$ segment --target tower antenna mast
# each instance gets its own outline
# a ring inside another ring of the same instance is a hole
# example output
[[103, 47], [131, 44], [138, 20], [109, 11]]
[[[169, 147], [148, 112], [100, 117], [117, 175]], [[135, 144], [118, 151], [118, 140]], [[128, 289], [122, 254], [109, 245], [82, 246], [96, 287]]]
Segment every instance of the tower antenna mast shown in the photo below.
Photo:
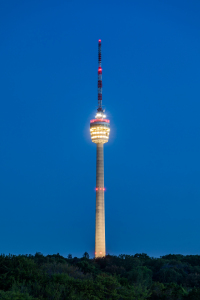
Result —
[[99, 38], [98, 49], [98, 107], [97, 111], [101, 112], [103, 111], [102, 106], [102, 75], [101, 58], [101, 41]]

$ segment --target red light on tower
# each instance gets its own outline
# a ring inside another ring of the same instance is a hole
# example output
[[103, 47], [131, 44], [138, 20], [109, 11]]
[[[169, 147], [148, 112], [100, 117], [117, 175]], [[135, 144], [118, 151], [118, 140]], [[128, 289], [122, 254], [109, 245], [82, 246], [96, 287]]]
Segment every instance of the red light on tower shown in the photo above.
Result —
[[99, 39], [99, 43], [101, 43], [101, 39]]
[[[102, 74], [102, 68], [100, 66], [98, 69], [98, 74]], [[101, 88], [102, 86], [102, 81], [100, 79], [101, 83]]]

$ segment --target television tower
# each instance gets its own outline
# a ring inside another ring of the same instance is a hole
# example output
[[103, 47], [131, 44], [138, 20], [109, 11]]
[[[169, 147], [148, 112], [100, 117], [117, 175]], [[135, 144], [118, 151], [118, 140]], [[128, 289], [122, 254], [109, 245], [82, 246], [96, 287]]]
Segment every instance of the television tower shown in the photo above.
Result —
[[98, 42], [98, 105], [97, 112], [94, 119], [90, 121], [90, 131], [92, 142], [97, 144], [96, 169], [96, 212], [95, 235], [95, 258], [99, 257], [103, 257], [106, 255], [105, 238], [105, 216], [104, 193], [105, 190], [104, 185], [104, 143], [108, 142], [110, 130], [110, 120], [106, 119], [105, 110], [102, 109], [102, 78], [101, 55], [101, 39]]

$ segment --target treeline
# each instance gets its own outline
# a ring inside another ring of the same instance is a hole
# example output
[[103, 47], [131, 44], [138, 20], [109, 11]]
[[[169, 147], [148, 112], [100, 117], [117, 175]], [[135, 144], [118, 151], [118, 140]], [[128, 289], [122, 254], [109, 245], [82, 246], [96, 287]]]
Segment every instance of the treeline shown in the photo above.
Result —
[[89, 259], [89, 255], [85, 252], [82, 258], [73, 257], [70, 255], [66, 258], [58, 254], [45, 256], [40, 253], [33, 255], [0, 255], [0, 299], [26, 300], [47, 299], [52, 300], [79, 299], [87, 300], [110, 299], [115, 300], [122, 299], [146, 300], [200, 300], [200, 255], [168, 255], [157, 258], [152, 258], [145, 254], [125, 255], [114, 256], [108, 255], [104, 258], [93, 259]]

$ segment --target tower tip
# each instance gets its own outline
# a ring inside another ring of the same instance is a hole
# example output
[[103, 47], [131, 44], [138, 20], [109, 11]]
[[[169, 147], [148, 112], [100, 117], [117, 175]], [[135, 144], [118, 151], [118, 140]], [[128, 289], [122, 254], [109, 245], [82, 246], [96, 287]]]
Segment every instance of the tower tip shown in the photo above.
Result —
[[99, 39], [99, 43], [101, 43], [101, 39]]

